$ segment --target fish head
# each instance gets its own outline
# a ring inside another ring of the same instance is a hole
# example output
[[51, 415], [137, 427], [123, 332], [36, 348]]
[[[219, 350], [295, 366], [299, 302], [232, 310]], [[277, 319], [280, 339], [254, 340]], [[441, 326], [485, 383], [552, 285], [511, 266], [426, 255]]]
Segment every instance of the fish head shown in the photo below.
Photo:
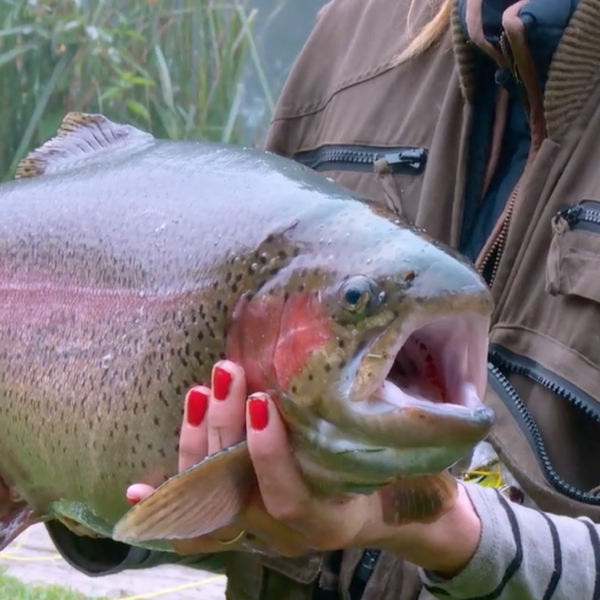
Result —
[[[365, 487], [382, 485], [398, 477], [434, 474], [453, 466], [490, 432], [494, 413], [481, 402], [486, 387], [488, 334], [493, 305], [489, 288], [471, 263], [454, 251], [436, 242], [423, 232], [391, 219], [383, 210], [363, 205], [361, 218], [345, 218], [340, 213], [319, 223], [319, 241], [296, 255], [250, 302], [249, 314], [262, 315], [251, 328], [246, 321], [246, 333], [253, 328], [256, 334], [246, 336], [246, 367], [250, 382], [259, 382], [253, 387], [271, 392], [289, 428], [295, 452], [305, 472], [329, 485]], [[305, 239], [309, 233], [295, 231], [296, 238]]]

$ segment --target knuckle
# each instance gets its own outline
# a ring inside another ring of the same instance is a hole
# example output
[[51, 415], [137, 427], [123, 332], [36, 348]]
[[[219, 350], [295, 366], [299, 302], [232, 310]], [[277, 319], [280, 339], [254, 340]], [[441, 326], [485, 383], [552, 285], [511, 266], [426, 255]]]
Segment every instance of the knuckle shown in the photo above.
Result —
[[306, 508], [302, 503], [291, 501], [293, 502], [277, 502], [269, 511], [274, 518], [279, 521], [285, 523], [296, 523], [302, 521], [306, 516]]

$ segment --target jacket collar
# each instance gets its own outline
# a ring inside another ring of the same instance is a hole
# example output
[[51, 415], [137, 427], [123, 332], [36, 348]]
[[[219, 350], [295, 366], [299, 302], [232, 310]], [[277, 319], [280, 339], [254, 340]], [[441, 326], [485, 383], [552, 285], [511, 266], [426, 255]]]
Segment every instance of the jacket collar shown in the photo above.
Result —
[[501, 69], [509, 69], [527, 105], [534, 141], [549, 136], [558, 141], [596, 88], [600, 73], [600, 0], [454, 0], [453, 23], [453, 39], [464, 96], [470, 101], [476, 88], [477, 72], [483, 56], [491, 57]]

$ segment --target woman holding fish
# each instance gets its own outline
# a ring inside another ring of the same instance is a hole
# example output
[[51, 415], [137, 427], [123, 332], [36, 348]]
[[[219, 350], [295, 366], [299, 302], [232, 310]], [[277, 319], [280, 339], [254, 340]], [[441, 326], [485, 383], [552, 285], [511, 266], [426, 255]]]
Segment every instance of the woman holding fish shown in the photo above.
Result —
[[[504, 468], [486, 481], [491, 487], [464, 480], [453, 506], [432, 523], [385, 524], [377, 494], [359, 495], [341, 503], [312, 496], [299, 474], [286, 442], [286, 431], [271, 399], [261, 393], [246, 399], [244, 371], [228, 361], [215, 366], [211, 388], [197, 387], [188, 392], [180, 448], [180, 470], [246, 437], [259, 486], [236, 523], [208, 536], [175, 543], [183, 564], [206, 566], [211, 555], [221, 554], [227, 566], [230, 600], [322, 600], [340, 597], [353, 600], [418, 599], [583, 600], [600, 598], [600, 502], [600, 406], [600, 279], [597, 272], [600, 264], [600, 78], [600, 0], [333, 0], [320, 11], [314, 30], [288, 78], [271, 125], [266, 148], [296, 160], [379, 202], [469, 257], [487, 280], [494, 298], [488, 388], [484, 400], [497, 414], [489, 446], [478, 450], [463, 480], [488, 471], [497, 454]], [[58, 548], [77, 569], [100, 575], [174, 561], [175, 557], [72, 535], [58, 523], [48, 525]], [[152, 490], [136, 484], [126, 492], [134, 504]]]

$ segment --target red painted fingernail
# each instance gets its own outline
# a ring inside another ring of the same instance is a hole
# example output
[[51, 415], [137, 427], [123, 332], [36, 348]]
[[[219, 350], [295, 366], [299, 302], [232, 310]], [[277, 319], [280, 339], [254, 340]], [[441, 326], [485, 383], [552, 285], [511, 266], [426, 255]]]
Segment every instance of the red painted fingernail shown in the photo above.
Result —
[[207, 394], [201, 390], [193, 388], [189, 391], [187, 409], [187, 420], [190, 425], [197, 428], [203, 421], [207, 411], [209, 398]]
[[213, 394], [215, 399], [221, 401], [225, 400], [229, 392], [232, 380], [232, 376], [229, 372], [222, 368], [217, 366], [214, 371], [213, 378]]
[[139, 497], [135, 496], [126, 495], [127, 500], [131, 505], [135, 505], [140, 502], [141, 499]]
[[268, 401], [262, 398], [249, 398], [249, 415], [252, 428], [257, 431], [262, 431], [267, 427], [269, 420], [269, 410]]

